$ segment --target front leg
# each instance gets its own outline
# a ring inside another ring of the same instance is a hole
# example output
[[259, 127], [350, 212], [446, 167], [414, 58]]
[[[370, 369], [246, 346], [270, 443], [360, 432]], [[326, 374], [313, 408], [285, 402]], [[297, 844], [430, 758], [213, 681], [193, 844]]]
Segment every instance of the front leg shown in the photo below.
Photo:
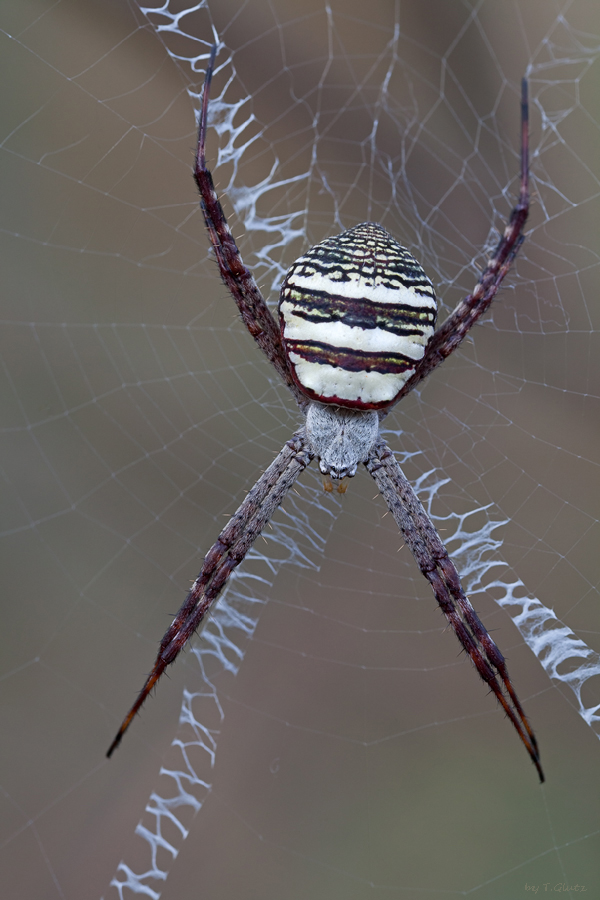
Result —
[[510, 680], [503, 655], [484, 627], [463, 590], [458, 573], [438, 533], [386, 442], [380, 438], [365, 465], [376, 483], [403, 535], [422, 573], [429, 582], [438, 603], [464, 649], [469, 655], [480, 676], [493, 692], [518, 733], [538, 771], [540, 782], [544, 781], [536, 739]]
[[314, 457], [308, 445], [304, 429], [300, 429], [283, 448], [274, 461], [261, 476], [227, 524], [207, 554], [200, 572], [187, 597], [161, 641], [154, 666], [135, 702], [129, 711], [107, 753], [109, 758], [120, 743], [136, 714], [169, 665], [173, 663], [188, 641], [206, 619], [233, 571], [244, 559], [248, 551], [299, 476]]

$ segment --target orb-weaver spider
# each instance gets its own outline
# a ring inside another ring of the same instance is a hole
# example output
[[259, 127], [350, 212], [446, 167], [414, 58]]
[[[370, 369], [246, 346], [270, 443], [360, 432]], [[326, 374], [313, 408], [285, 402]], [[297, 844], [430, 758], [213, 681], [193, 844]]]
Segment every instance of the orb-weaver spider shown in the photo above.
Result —
[[353, 477], [362, 462], [376, 483], [450, 625], [484, 681], [489, 685], [523, 742], [543, 782], [537, 742], [509, 678], [504, 658], [465, 595], [457, 572], [437, 532], [378, 429], [380, 421], [390, 409], [450, 355], [489, 306], [524, 241], [523, 229], [529, 212], [527, 82], [523, 78], [521, 104], [521, 162], [519, 198], [502, 235], [473, 292], [462, 300], [440, 328], [434, 331], [437, 308], [433, 286], [418, 262], [379, 225], [367, 222], [314, 246], [291, 266], [283, 283], [279, 304], [280, 325], [276, 323], [250, 271], [245, 267], [219, 202], [205, 158], [208, 100], [217, 47], [213, 46], [206, 71], [194, 174], [205, 222], [224, 283], [233, 296], [245, 326], [292, 393], [306, 420], [255, 484], [207, 554], [197, 580], [161, 642], [155, 665], [108, 751], [110, 757], [153, 687], [206, 617], [234, 569], [238, 565], [306, 466], [317, 456], [327, 489], [343, 491], [342, 478]]

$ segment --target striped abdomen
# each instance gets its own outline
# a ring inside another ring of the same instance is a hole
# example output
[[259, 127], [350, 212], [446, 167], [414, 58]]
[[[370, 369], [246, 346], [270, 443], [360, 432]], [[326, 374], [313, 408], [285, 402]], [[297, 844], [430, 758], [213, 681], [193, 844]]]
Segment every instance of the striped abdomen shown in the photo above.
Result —
[[380, 226], [372, 223], [363, 223], [312, 248], [291, 266], [281, 288], [279, 309], [282, 337], [295, 380], [310, 399], [356, 409], [378, 409], [390, 404], [413, 373], [434, 330], [437, 308], [433, 285], [417, 261]]

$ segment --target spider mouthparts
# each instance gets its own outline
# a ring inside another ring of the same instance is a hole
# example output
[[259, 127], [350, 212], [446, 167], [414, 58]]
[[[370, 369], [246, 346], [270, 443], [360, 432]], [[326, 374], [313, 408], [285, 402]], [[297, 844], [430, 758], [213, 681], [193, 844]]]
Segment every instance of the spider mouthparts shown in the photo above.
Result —
[[339, 480], [336, 479], [337, 485], [335, 489], [329, 473], [323, 473], [323, 487], [325, 492], [330, 493], [336, 490], [340, 494], [345, 494], [348, 487], [348, 482], [346, 476]]

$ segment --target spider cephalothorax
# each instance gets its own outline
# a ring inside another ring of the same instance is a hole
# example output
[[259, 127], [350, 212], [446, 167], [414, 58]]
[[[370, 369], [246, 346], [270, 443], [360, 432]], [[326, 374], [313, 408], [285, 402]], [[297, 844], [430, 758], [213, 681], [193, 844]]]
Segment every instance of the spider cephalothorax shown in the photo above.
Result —
[[312, 452], [318, 458], [321, 472], [338, 480], [356, 475], [358, 463], [365, 462], [379, 435], [379, 418], [377, 412], [346, 409], [339, 406], [324, 405], [313, 401], [309, 405], [306, 417], [306, 436]]
[[504, 658], [466, 597], [457, 572], [437, 532], [379, 430], [380, 417], [448, 357], [490, 305], [521, 244], [529, 206], [527, 85], [523, 80], [520, 196], [503, 233], [475, 288], [435, 332], [436, 302], [433, 286], [418, 262], [379, 225], [366, 222], [311, 248], [291, 266], [281, 287], [279, 328], [249, 270], [245, 267], [221, 208], [204, 156], [209, 89], [217, 50], [213, 47], [206, 73], [194, 175], [199, 190], [205, 222], [224, 283], [233, 296], [246, 327], [291, 392], [306, 420], [255, 484], [207, 554], [197, 580], [161, 642], [153, 669], [107, 753], [111, 755], [154, 685], [203, 622], [225, 584], [306, 466], [316, 457], [326, 479], [325, 488], [355, 474], [362, 462], [376, 483], [447, 620], [484, 681], [494, 693], [528, 751], [543, 782], [536, 740], [508, 675]]

